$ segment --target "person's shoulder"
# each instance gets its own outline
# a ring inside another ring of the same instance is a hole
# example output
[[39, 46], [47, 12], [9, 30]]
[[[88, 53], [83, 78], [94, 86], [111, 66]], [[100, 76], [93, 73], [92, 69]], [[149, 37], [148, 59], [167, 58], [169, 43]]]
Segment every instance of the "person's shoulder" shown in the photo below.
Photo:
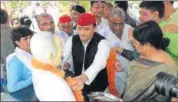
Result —
[[68, 36], [68, 34], [66, 32], [62, 31], [58, 30], [60, 31], [56, 31], [55, 34], [61, 36]]
[[131, 29], [129, 28], [134, 29], [130, 24], [125, 23], [124, 26], [126, 29]]
[[99, 43], [100, 46], [106, 46], [111, 47], [111, 43], [106, 39], [102, 39]]
[[22, 63], [14, 53], [12, 54], [11, 54], [8, 56], [7, 56], [6, 60], [8, 64], [21, 64]]

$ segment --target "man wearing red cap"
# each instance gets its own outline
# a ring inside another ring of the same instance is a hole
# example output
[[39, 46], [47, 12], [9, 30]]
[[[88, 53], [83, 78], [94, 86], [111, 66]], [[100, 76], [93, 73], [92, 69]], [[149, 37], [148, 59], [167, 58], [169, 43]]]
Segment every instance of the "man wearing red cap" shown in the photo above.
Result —
[[[76, 77], [75, 78], [74, 77], [75, 81], [76, 88], [80, 88], [79, 89], [84, 87], [85, 94], [87, 94], [91, 92], [92, 91], [104, 91], [108, 85], [106, 69], [106, 62], [108, 58], [110, 51], [110, 47], [109, 43], [104, 37], [94, 31], [96, 31], [95, 15], [94, 17], [93, 15], [88, 13], [85, 13], [80, 16], [78, 21], [77, 22], [77, 29], [79, 34], [73, 36], [69, 38], [64, 47], [64, 51], [63, 60], [65, 63], [64, 68], [69, 69], [69, 67], [75, 73]], [[70, 65], [74, 64], [73, 65], [73, 66]]]
[[77, 32], [73, 30], [73, 26], [72, 19], [71, 17], [67, 15], [64, 15], [60, 17], [58, 22], [58, 26], [60, 30], [65, 32], [70, 36], [76, 33]]
[[73, 25], [71, 17], [67, 15], [63, 15], [59, 17], [58, 24], [59, 32], [58, 30], [56, 34], [60, 36], [64, 43], [66, 42], [69, 37], [69, 36], [77, 34], [78, 33], [74, 30], [73, 29]]

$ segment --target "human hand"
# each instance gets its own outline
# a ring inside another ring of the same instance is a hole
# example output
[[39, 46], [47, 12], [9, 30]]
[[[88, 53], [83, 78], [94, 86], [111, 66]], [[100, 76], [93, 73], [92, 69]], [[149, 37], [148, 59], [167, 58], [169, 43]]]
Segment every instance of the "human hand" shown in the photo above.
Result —
[[121, 65], [119, 61], [117, 60], [116, 59], [115, 66], [117, 72], [121, 72], [124, 71], [124, 70]]
[[66, 70], [70, 68], [70, 64], [69, 63], [65, 63], [63, 66], [63, 70]]
[[174, 24], [168, 24], [164, 26], [163, 27], [163, 31], [165, 32], [178, 33], [178, 26]]
[[72, 84], [71, 85], [72, 89], [78, 91], [82, 90], [84, 86], [84, 84], [88, 79], [86, 75], [84, 74], [82, 74], [82, 75], [74, 77], [73, 80], [74, 80]]
[[128, 33], [128, 37], [131, 42], [133, 39], [133, 33], [134, 29], [130, 28]]
[[178, 102], [178, 98], [172, 97], [171, 100], [171, 102]]
[[123, 52], [123, 48], [119, 47], [112, 47], [111, 50], [114, 51], [115, 51], [119, 54], [121, 54]]

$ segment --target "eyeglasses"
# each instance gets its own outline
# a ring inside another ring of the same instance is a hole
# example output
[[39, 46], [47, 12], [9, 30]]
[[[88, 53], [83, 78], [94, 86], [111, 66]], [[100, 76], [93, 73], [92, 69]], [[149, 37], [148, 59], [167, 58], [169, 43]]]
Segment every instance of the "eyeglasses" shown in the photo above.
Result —
[[112, 26], [117, 27], [117, 26], [122, 27], [124, 26], [124, 22], [120, 23], [114, 23], [110, 21], [109, 20], [109, 24]]

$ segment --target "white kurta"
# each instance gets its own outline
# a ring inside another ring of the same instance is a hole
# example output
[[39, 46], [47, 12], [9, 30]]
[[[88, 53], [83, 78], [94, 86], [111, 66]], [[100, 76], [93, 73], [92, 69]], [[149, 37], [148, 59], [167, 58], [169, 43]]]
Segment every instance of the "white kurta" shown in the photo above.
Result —
[[[84, 66], [83, 69], [83, 74], [84, 72], [87, 76], [89, 80], [85, 82], [85, 84], [90, 85], [93, 80], [94, 80], [97, 75], [102, 69], [106, 67], [107, 60], [109, 56], [110, 50], [110, 45], [108, 41], [104, 39], [105, 40], [101, 40], [98, 45], [98, 50], [96, 54], [93, 62], [87, 70], [84, 70]], [[66, 43], [64, 47], [63, 60], [63, 62], [66, 62], [72, 65], [73, 65], [72, 52], [72, 37], [70, 37]], [[87, 48], [89, 41], [87, 44], [83, 44], [85, 50], [86, 50], [86, 46]], [[84, 51], [84, 55], [85, 57], [85, 53]], [[73, 70], [72, 67], [71, 69]]]
[[[131, 50], [133, 51], [134, 49], [129, 40], [128, 33], [129, 35], [129, 29], [133, 29], [132, 28], [130, 25], [126, 24], [125, 23], [123, 30], [122, 37], [120, 40], [108, 27], [107, 32], [106, 39], [108, 39], [113, 48], [114, 47], [120, 47], [126, 49]], [[116, 85], [118, 92], [119, 90], [120, 96], [124, 91], [124, 90], [126, 83], [127, 77], [126, 73], [127, 69], [127, 64], [128, 66], [129, 61], [123, 57], [119, 55], [117, 55], [117, 59], [120, 61], [121, 65], [121, 67], [125, 70], [121, 72], [116, 72]]]
[[[63, 45], [64, 45], [70, 36], [65, 32], [63, 31], [56, 31], [55, 34], [56, 34], [61, 38]], [[78, 34], [76, 30], [73, 30], [73, 35], [77, 35]]]
[[32, 74], [33, 83], [35, 91], [37, 98], [41, 101], [76, 101], [75, 97], [71, 89], [67, 83], [63, 78], [61, 78], [53, 73], [52, 73], [48, 71], [36, 69], [33, 69]]
[[107, 35], [106, 30], [106, 29], [108, 26], [108, 20], [102, 17], [101, 16], [101, 21], [99, 25], [97, 25], [97, 31], [98, 33], [106, 38], [106, 33]]
[[66, 32], [62, 31], [56, 31], [55, 34], [59, 36], [62, 42], [63, 46], [64, 46], [65, 43], [69, 37], [69, 36]]

